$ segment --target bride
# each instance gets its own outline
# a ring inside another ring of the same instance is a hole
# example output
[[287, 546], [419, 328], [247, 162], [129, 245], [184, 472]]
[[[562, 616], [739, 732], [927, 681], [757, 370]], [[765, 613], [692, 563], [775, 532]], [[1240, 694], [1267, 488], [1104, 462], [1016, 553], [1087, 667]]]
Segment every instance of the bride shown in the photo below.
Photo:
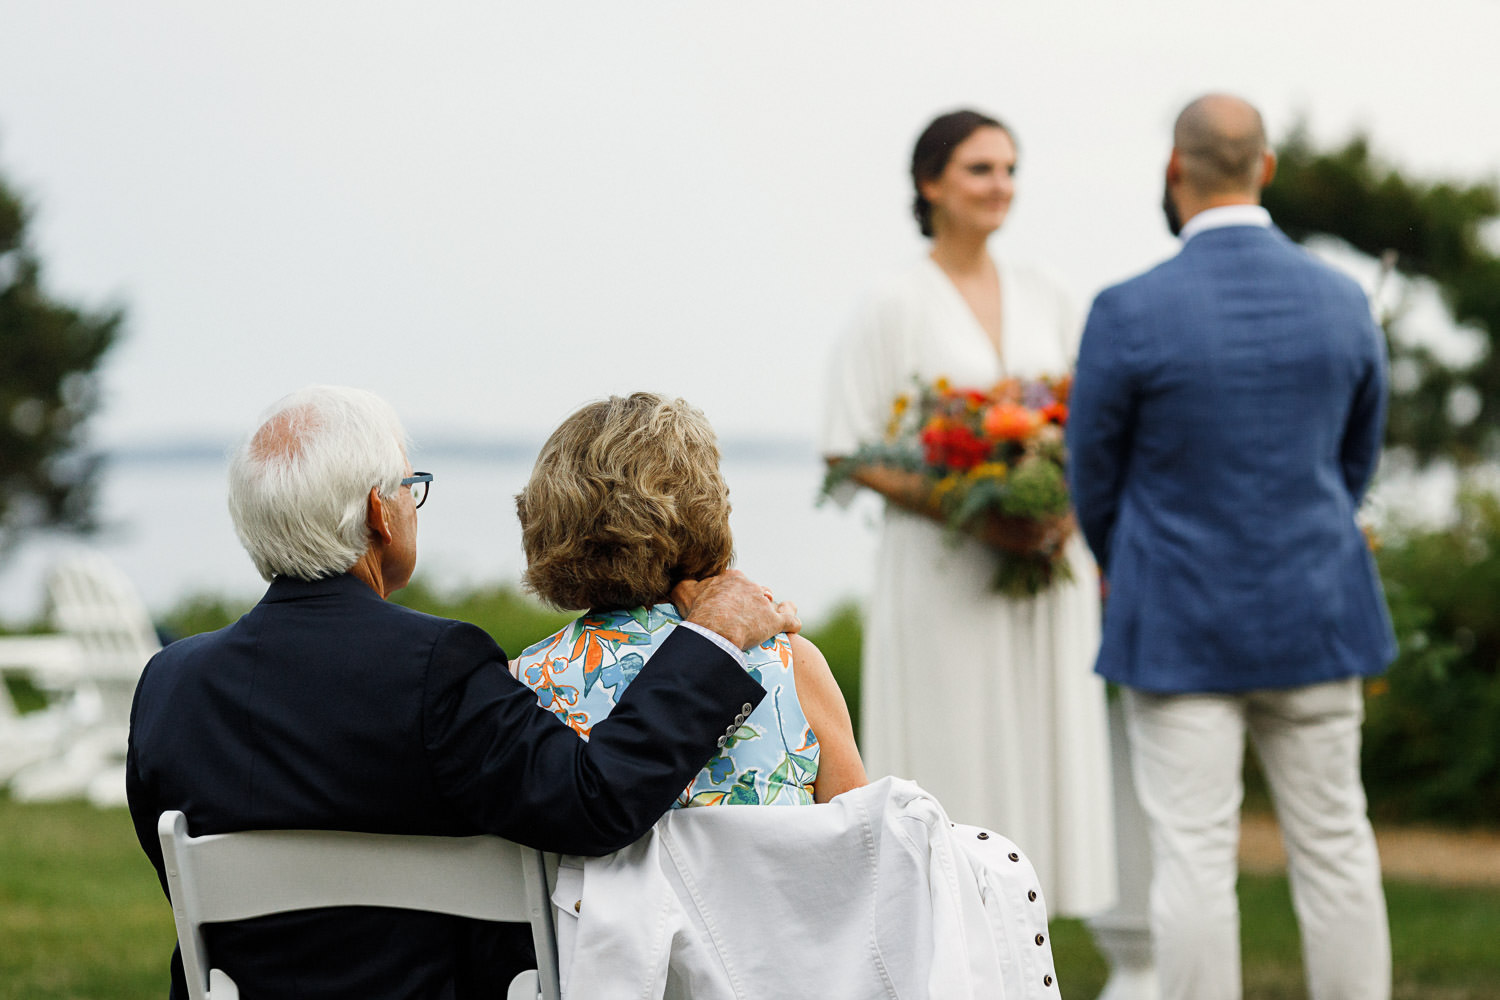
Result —
[[[1055, 585], [1034, 598], [1015, 599], [990, 592], [995, 557], [984, 542], [971, 538], [953, 547], [931, 517], [903, 509], [923, 487], [918, 474], [869, 469], [854, 479], [887, 499], [872, 595], [864, 617], [861, 745], [872, 774], [911, 777], [941, 800], [954, 820], [999, 829], [1034, 861], [1053, 915], [1086, 915], [1107, 908], [1116, 893], [1104, 688], [1091, 669], [1099, 638], [1098, 577], [1077, 533], [1066, 542], [1074, 582]], [[1008, 215], [1015, 189], [1016, 143], [1010, 130], [992, 117], [959, 110], [933, 120], [916, 143], [911, 166], [916, 221], [931, 243], [930, 253], [880, 288], [862, 308], [835, 350], [825, 397], [821, 449], [832, 463], [883, 437], [896, 398], [911, 389], [912, 377], [986, 389], [1005, 377], [1060, 375], [1072, 366], [1081, 327], [1066, 294], [1036, 270], [989, 253], [988, 241]]]

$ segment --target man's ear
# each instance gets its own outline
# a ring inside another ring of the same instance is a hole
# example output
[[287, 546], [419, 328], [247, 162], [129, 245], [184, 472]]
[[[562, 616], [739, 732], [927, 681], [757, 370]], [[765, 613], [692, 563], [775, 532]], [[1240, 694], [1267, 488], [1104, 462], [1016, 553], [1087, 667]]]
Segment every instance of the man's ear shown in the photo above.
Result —
[[1277, 159], [1275, 153], [1269, 150], [1263, 153], [1262, 168], [1259, 187], [1263, 189], [1269, 185], [1274, 177], [1277, 165]]
[[391, 544], [392, 534], [389, 522], [389, 512], [385, 502], [379, 494], [377, 487], [371, 487], [367, 501], [367, 514], [366, 521], [368, 530], [384, 544]]
[[1174, 147], [1171, 151], [1168, 162], [1166, 166], [1165, 177], [1166, 182], [1170, 185], [1176, 185], [1181, 181], [1182, 175], [1182, 167], [1178, 150]]

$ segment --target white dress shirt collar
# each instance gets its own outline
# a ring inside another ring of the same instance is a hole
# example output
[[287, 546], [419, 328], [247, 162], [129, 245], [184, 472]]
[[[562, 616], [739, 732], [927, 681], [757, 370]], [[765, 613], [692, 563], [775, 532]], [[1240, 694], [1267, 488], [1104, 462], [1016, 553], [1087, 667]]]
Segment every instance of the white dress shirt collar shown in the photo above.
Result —
[[1180, 236], [1181, 241], [1185, 243], [1200, 232], [1220, 227], [1252, 225], [1269, 228], [1272, 222], [1268, 212], [1262, 206], [1249, 204], [1233, 204], [1206, 209], [1195, 215], [1183, 226]]

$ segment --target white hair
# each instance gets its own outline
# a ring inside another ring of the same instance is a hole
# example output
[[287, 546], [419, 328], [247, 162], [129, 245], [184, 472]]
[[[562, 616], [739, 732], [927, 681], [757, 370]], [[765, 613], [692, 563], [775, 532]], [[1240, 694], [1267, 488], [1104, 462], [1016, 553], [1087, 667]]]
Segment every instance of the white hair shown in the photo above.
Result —
[[367, 498], [372, 486], [384, 497], [394, 498], [406, 473], [406, 438], [393, 407], [370, 391], [334, 386], [310, 386], [283, 397], [266, 410], [256, 431], [236, 450], [230, 465], [228, 505], [238, 537], [266, 581], [281, 576], [312, 581], [349, 570], [368, 549]]

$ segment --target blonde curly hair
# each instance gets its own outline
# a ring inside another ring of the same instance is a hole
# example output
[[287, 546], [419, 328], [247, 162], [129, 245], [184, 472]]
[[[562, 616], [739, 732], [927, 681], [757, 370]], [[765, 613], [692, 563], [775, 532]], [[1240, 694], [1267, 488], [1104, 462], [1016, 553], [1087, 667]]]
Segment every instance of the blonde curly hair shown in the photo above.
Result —
[[528, 566], [522, 578], [525, 587], [555, 607], [572, 610], [615, 610], [664, 602], [677, 582], [714, 575], [727, 569], [733, 556], [728, 491], [719, 470], [720, 455], [714, 432], [702, 413], [683, 400], [639, 392], [589, 404], [571, 415], [554, 431], [540, 452], [529, 481], [515, 499]]

